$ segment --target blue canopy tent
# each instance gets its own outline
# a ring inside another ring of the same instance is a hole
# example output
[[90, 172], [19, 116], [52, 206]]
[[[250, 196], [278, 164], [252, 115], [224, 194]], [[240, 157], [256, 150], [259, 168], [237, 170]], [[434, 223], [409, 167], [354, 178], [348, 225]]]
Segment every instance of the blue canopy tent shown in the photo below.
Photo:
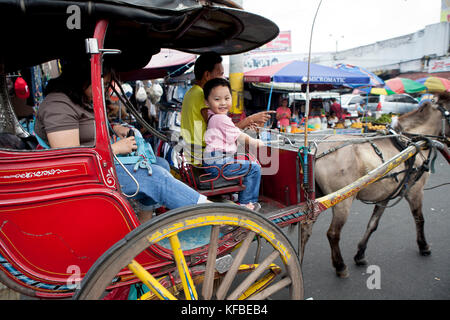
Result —
[[[249, 71], [244, 74], [244, 81], [249, 82], [282, 82], [306, 84], [307, 83], [308, 63], [302, 61], [294, 60], [265, 67]], [[310, 84], [339, 86], [346, 85], [354, 85], [361, 86], [368, 85], [370, 81], [369, 76], [362, 74], [357, 74], [343, 70], [316, 64], [310, 64]]]
[[[244, 82], [262, 82], [296, 83], [301, 84], [300, 91], [305, 88], [308, 81], [308, 63], [303, 61], [294, 60], [249, 71], [244, 73]], [[362, 73], [356, 74], [356, 73], [316, 64], [311, 63], [309, 73], [309, 82], [313, 90], [321, 89], [326, 90], [336, 86], [352, 85], [359, 86], [367, 86], [370, 82], [370, 77]], [[269, 96], [268, 109], [270, 108], [270, 104], [272, 89]]]

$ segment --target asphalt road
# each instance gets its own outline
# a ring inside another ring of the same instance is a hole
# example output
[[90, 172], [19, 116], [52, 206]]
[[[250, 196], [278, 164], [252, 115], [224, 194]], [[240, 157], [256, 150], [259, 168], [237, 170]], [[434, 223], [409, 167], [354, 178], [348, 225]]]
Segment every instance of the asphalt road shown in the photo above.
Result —
[[[357, 245], [365, 230], [373, 208], [358, 201], [354, 201], [351, 213], [341, 235], [340, 243], [342, 254], [350, 273], [348, 278], [342, 279], [337, 277], [331, 263], [330, 249], [326, 235], [332, 216], [331, 210], [323, 211], [314, 226], [312, 234], [306, 248], [302, 269], [303, 273], [305, 298], [311, 298], [315, 300], [345, 299], [360, 300], [388, 300], [395, 299], [450, 300], [450, 184], [435, 189], [425, 191], [423, 210], [425, 221], [425, 235], [432, 252], [430, 256], [420, 256], [416, 241], [415, 224], [406, 201], [402, 200], [396, 206], [387, 209], [382, 217], [377, 231], [373, 233], [369, 241], [366, 253], [368, 265], [364, 267], [356, 266], [353, 261]], [[435, 163], [436, 173], [431, 175], [427, 183], [426, 188], [450, 182], [450, 167], [440, 154]], [[296, 248], [297, 245], [297, 230], [288, 236]]]

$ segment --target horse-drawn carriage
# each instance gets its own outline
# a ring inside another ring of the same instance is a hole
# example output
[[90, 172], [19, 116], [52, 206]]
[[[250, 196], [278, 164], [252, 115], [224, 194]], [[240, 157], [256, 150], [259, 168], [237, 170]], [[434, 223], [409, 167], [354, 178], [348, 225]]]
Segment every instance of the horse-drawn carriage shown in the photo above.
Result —
[[[38, 1], [29, 2], [0, 1], [1, 38], [6, 45], [0, 53], [1, 108], [0, 121], [2, 144], [0, 151], [0, 281], [16, 291], [32, 297], [94, 299], [111, 296], [132, 284], [143, 283], [151, 290], [140, 299], [199, 299], [263, 299], [283, 289], [288, 290], [291, 299], [303, 299], [303, 286], [299, 255], [280, 228], [293, 223], [311, 221], [323, 210], [353, 196], [360, 190], [403, 163], [426, 146], [426, 142], [417, 142], [362, 178], [344, 188], [319, 199], [314, 199], [314, 176], [310, 166], [315, 160], [309, 151], [298, 152], [298, 148], [278, 148], [271, 142], [274, 151], [279, 149], [283, 163], [294, 166], [295, 175], [284, 207], [265, 216], [232, 204], [204, 204], [171, 210], [144, 223], [140, 222], [128, 200], [122, 193], [115, 171], [107, 124], [102, 76], [102, 60], [107, 55], [117, 69], [130, 70], [144, 66], [150, 56], [162, 48], [175, 48], [196, 54], [210, 50], [223, 54], [233, 54], [247, 51], [273, 39], [279, 30], [271, 21], [236, 8], [230, 1], [213, 1], [202, 3], [187, 0], [179, 1]], [[8, 73], [56, 58], [71, 57], [86, 53], [90, 56], [94, 106], [96, 142], [95, 147], [83, 147], [36, 150], [31, 146], [35, 141], [18, 123], [8, 96], [6, 78]], [[258, 247], [258, 262], [249, 255], [249, 248], [257, 243]], [[20, 23], [21, 29], [10, 28]], [[86, 45], [82, 54], [79, 49]]]

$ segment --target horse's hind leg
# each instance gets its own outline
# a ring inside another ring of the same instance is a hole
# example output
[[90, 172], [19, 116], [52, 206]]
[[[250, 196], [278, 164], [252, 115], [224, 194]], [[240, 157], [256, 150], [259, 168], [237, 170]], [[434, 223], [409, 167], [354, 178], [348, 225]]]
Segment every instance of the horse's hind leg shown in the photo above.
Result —
[[417, 242], [419, 249], [421, 255], [426, 256], [430, 255], [431, 251], [430, 247], [427, 243], [425, 238], [424, 227], [424, 219], [422, 209], [423, 190], [418, 185], [416, 190], [416, 184], [413, 189], [406, 196], [406, 200], [408, 201], [416, 226]]
[[353, 199], [354, 198], [349, 198], [339, 203], [333, 207], [333, 216], [332, 221], [327, 233], [327, 237], [330, 244], [331, 250], [331, 254], [332, 262], [338, 276], [342, 278], [348, 277], [348, 270], [343, 260], [340, 249], [339, 244], [341, 231], [348, 217]]
[[366, 265], [367, 263], [365, 257], [365, 253], [367, 246], [368, 241], [371, 235], [377, 228], [381, 217], [384, 212], [385, 208], [387, 205], [388, 201], [383, 201], [379, 205], [375, 205], [372, 215], [368, 223], [365, 234], [361, 240], [358, 244], [358, 250], [355, 256], [354, 255], [354, 260], [357, 265]]

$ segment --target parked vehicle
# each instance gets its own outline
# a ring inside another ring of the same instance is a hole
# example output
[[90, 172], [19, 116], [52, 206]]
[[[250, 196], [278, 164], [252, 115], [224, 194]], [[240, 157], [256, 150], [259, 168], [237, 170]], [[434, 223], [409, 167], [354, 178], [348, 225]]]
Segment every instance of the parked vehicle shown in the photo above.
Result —
[[414, 98], [407, 94], [396, 94], [392, 95], [378, 95], [368, 96], [368, 101], [367, 105], [369, 110], [373, 113], [375, 112], [379, 103], [381, 104], [381, 113], [384, 114], [392, 113], [399, 114], [403, 114], [414, 110], [419, 107], [419, 103]]
[[357, 104], [359, 104], [362, 100], [366, 98], [366, 97], [360, 95], [350, 94], [343, 94], [345, 95], [341, 95], [341, 106], [342, 108], [347, 110], [348, 114], [349, 112], [352, 117], [357, 117], [358, 115], [356, 110]]

